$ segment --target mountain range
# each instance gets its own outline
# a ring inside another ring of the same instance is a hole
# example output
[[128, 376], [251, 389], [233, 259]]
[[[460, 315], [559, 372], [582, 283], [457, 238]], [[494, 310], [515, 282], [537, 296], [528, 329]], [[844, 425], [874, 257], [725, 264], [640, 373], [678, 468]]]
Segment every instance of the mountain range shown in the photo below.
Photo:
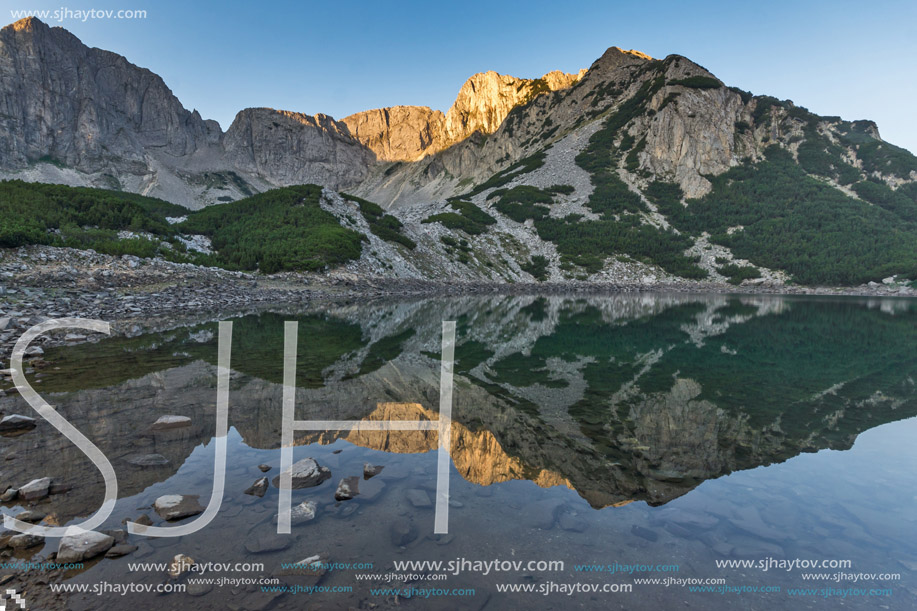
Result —
[[[30, 17], [0, 29], [0, 178], [101, 188], [159, 198], [192, 210], [253, 198], [263, 203], [271, 190], [313, 183], [324, 188], [317, 204], [370, 245], [342, 258], [358, 270], [384, 275], [500, 280], [565, 279], [658, 281], [679, 278], [721, 281], [849, 285], [884, 280], [906, 284], [917, 276], [917, 157], [881, 139], [874, 122], [816, 115], [793, 103], [728, 87], [703, 67], [678, 54], [659, 59], [612, 46], [587, 69], [573, 75], [554, 71], [534, 80], [484, 72], [467, 79], [447, 113], [416, 105], [367, 110], [338, 120], [326, 115], [260, 108], [242, 109], [227, 130], [183, 106], [160, 77], [114, 53], [87, 47], [68, 32]], [[213, 239], [241, 214], [236, 204], [208, 209], [207, 222], [189, 220], [198, 233]], [[248, 252], [237, 256], [234, 264], [263, 269], [266, 253]], [[295, 262], [273, 261], [273, 270], [297, 269]]]

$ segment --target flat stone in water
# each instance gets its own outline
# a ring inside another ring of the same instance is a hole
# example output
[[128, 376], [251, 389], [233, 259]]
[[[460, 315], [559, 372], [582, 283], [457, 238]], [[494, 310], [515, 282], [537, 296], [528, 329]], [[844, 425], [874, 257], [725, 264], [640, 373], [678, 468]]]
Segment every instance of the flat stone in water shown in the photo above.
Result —
[[257, 467], [263, 472], [267, 472], [271, 470], [273, 468], [269, 465], [265, 464], [262, 464]]
[[558, 519], [558, 524], [562, 530], [573, 532], [582, 532], [586, 531], [588, 527], [585, 521], [578, 517], [568, 512], [563, 512]]
[[373, 502], [382, 495], [386, 487], [386, 483], [380, 478], [361, 482], [359, 490], [360, 494], [359, 501], [363, 503]]
[[734, 557], [742, 559], [757, 559], [770, 557], [781, 558], [785, 558], [785, 551], [781, 546], [771, 543], [751, 538], [744, 538], [734, 537], [729, 540], [734, 546], [732, 553]]
[[418, 530], [411, 521], [402, 517], [395, 520], [390, 529], [390, 539], [392, 544], [396, 546], [405, 546], [418, 538]]
[[655, 531], [642, 527], [638, 525], [633, 525], [631, 529], [631, 533], [638, 537], [642, 538], [648, 541], [654, 542], [658, 540], [658, 535]]
[[127, 459], [127, 462], [133, 465], [143, 467], [147, 467], [164, 466], [169, 464], [169, 460], [160, 454], [148, 454], [144, 455], [134, 456]]
[[425, 508], [432, 507], [432, 503], [426, 491], [418, 489], [412, 489], [407, 491], [406, 495], [412, 506], [419, 508]]
[[[326, 467], [321, 466], [313, 458], [306, 458], [294, 463], [291, 467], [291, 489], [299, 489], [317, 486], [331, 477], [331, 471]], [[273, 480], [274, 486], [280, 488], [281, 475], [277, 475]]]
[[89, 531], [63, 537], [60, 541], [56, 559], [57, 563], [74, 563], [89, 559], [107, 552], [115, 543], [114, 537], [93, 531]]
[[369, 463], [365, 463], [363, 467], [363, 476], [366, 481], [378, 474], [384, 469], [384, 465], [372, 465]]
[[[291, 508], [291, 526], [306, 523], [316, 518], [318, 506], [316, 502], [312, 501], [305, 501]], [[280, 516], [276, 515], [273, 518], [273, 523], [277, 524]]]
[[788, 537], [782, 532], [766, 524], [757, 509], [753, 506], [745, 506], [736, 510], [736, 516], [729, 521], [737, 528], [760, 538], [778, 542], [782, 541]]
[[170, 430], [180, 428], [191, 427], [191, 419], [185, 416], [171, 415], [166, 415], [159, 418], [151, 427], [151, 431], [157, 431]]
[[695, 533], [689, 529], [674, 522], [666, 522], [664, 528], [671, 534], [681, 538], [690, 539], [695, 537]]
[[685, 509], [671, 508], [666, 508], [659, 512], [659, 517], [667, 521], [673, 522], [691, 531], [696, 531], [710, 529], [717, 525], [719, 521], [717, 517], [704, 513]]
[[125, 556], [134, 552], [138, 549], [139, 546], [127, 544], [118, 544], [109, 549], [105, 556], [108, 558], [116, 558]]
[[292, 543], [292, 537], [288, 535], [279, 535], [275, 533], [266, 533], [262, 534], [251, 534], [245, 543], [245, 549], [252, 554], [257, 554], [283, 550], [288, 548]]
[[195, 495], [165, 495], [156, 499], [153, 506], [154, 510], [165, 520], [176, 520], [196, 515], [202, 513], [204, 509], [199, 502], [199, 496]]
[[734, 546], [728, 543], [724, 542], [718, 542], [710, 548], [716, 553], [721, 556], [727, 557], [731, 555], [734, 549]]
[[539, 501], [529, 504], [525, 509], [521, 517], [525, 523], [532, 528], [544, 530], [548, 530], [552, 529], [557, 517], [563, 508], [563, 503], [558, 500], [550, 500]]

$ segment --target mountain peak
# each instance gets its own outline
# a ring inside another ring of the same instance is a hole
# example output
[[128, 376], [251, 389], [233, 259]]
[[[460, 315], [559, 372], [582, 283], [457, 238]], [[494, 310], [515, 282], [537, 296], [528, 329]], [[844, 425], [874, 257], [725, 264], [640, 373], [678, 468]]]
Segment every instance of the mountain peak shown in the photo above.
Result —
[[19, 20], [3, 28], [3, 30], [10, 29], [15, 32], [26, 31], [30, 32], [42, 29], [46, 30], [50, 28], [43, 22], [36, 17], [30, 16]]

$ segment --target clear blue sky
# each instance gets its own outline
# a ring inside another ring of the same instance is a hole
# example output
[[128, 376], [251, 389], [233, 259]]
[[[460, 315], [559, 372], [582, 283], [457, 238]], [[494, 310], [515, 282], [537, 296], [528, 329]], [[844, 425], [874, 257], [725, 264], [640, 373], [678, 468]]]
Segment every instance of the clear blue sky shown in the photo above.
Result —
[[863, 2], [835, 1], [694, 1], [498, 2], [392, 2], [335, 0], [290, 2], [155, 0], [100, 0], [80, 1], [3, 0], [11, 10], [70, 9], [147, 9], [144, 20], [66, 20], [59, 22], [89, 45], [114, 51], [159, 74], [184, 104], [227, 128], [238, 109], [262, 106], [342, 117], [359, 110], [399, 104], [417, 104], [447, 110], [464, 80], [475, 72], [491, 70], [523, 77], [534, 77], [554, 69], [573, 71], [589, 66], [609, 45], [637, 49], [659, 58], [677, 52], [700, 63], [730, 85], [791, 100], [820, 114], [877, 120], [883, 138], [917, 152], [917, 121], [913, 120], [917, 96], [917, 2], [906, 0]]

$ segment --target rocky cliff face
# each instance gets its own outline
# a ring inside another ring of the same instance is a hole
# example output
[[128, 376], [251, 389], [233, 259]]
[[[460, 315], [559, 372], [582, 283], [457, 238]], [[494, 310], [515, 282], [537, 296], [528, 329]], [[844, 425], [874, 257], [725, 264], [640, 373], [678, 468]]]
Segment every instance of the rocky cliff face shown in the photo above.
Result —
[[353, 137], [376, 154], [377, 158], [382, 161], [413, 161], [438, 150], [444, 138], [443, 133], [444, 116], [442, 112], [419, 106], [396, 106], [357, 113], [343, 119]]
[[187, 156], [208, 143], [218, 141], [221, 133], [215, 123], [202, 120], [198, 113], [186, 111], [158, 75], [129, 63], [123, 56], [84, 46], [77, 38], [62, 28], [51, 28], [35, 18], [28, 18], [0, 30], [0, 145], [4, 169], [26, 168], [30, 163], [42, 160], [78, 168], [86, 172], [110, 171], [114, 174], [148, 166], [149, 155]]
[[346, 125], [322, 114], [311, 116], [299, 113], [262, 108], [249, 108], [239, 113], [223, 138], [223, 148], [226, 160], [236, 169], [259, 177], [268, 183], [284, 185], [312, 183], [327, 183], [339, 186], [355, 184], [364, 178], [370, 164], [375, 160], [373, 154], [353, 139]]

